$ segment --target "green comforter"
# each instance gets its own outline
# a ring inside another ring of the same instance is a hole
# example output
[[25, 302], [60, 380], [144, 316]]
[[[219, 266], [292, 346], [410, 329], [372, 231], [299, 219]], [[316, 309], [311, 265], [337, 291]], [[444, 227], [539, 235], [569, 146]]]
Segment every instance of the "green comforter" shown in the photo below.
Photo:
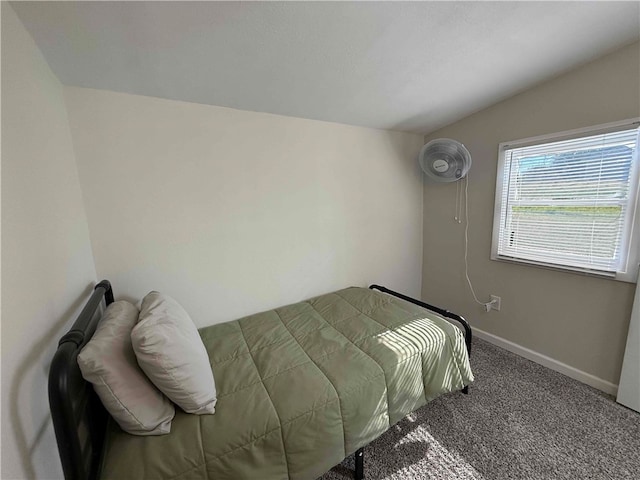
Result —
[[117, 479], [190, 479], [231, 480], [248, 479], [271, 480], [316, 478], [359, 448], [368, 444], [407, 414], [443, 393], [458, 390], [473, 380], [462, 334], [459, 329], [437, 315], [397, 298], [362, 288], [349, 288], [314, 299], [199, 330], [209, 354], [218, 392], [218, 401], [215, 415], [193, 415], [177, 410], [170, 435], [152, 437], [135, 436], [124, 433], [112, 421], [106, 444], [102, 478]]

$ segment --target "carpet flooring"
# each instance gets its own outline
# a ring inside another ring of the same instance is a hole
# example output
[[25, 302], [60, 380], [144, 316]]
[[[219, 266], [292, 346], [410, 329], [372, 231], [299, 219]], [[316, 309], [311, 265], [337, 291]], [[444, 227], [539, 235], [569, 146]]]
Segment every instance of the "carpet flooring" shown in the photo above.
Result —
[[[553, 479], [640, 480], [640, 414], [615, 403], [612, 397], [563, 375], [478, 339], [474, 343], [471, 361], [475, 379], [468, 396], [457, 392], [440, 397], [402, 420], [365, 448], [365, 480], [415, 480], [420, 479], [459, 480], [540, 480]], [[342, 480], [353, 477], [353, 455], [318, 480]]]

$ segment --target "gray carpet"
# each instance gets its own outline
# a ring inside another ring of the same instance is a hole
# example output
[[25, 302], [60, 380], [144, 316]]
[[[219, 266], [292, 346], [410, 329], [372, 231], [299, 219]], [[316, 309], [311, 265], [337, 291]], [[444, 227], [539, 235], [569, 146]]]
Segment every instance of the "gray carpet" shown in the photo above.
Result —
[[[480, 340], [474, 340], [472, 366], [476, 379], [467, 397], [459, 392], [443, 396], [403, 419], [365, 449], [365, 480], [392, 479], [396, 480], [431, 479], [453, 480], [534, 479], [591, 479], [640, 480], [640, 415], [615, 403], [612, 398], [586, 385]], [[353, 458], [350, 457], [323, 476], [319, 480], [342, 480], [353, 477]]]

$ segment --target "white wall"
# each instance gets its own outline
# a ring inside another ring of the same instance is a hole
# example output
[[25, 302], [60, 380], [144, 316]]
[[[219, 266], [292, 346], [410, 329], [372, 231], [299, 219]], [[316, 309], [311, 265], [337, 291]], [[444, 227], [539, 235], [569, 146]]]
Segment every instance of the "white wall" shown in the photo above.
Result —
[[95, 272], [61, 84], [50, 70], [43, 57], [7, 2], [2, 2], [2, 289], [2, 405], [2, 462], [1, 479], [36, 478], [61, 478], [62, 473], [49, 412], [47, 389], [48, 368], [59, 338], [69, 326], [95, 281]]
[[376, 282], [415, 295], [420, 294], [422, 243], [422, 179], [415, 159], [422, 144], [422, 136], [96, 90], [66, 87], [65, 92], [98, 275], [112, 280], [116, 295], [138, 300], [153, 288], [177, 297], [200, 326], [228, 320], [352, 285], [364, 286]]
[[464, 143], [473, 156], [469, 188], [469, 258], [470, 276], [482, 301], [488, 301], [491, 293], [502, 297], [502, 311], [487, 313], [473, 301], [464, 277], [463, 228], [453, 221], [456, 185], [440, 185], [424, 187], [424, 246], [423, 297], [467, 316], [474, 326], [593, 376], [594, 384], [614, 390], [620, 374], [635, 285], [629, 283], [490, 260], [498, 146], [502, 142], [611, 122], [640, 116], [640, 45], [635, 43], [475, 114], [429, 135], [426, 140], [439, 137], [455, 138]]

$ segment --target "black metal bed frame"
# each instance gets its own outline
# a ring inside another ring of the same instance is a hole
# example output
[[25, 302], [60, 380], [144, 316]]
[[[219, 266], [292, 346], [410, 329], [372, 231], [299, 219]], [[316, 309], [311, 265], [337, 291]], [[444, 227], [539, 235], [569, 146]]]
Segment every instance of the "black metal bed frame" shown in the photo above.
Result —
[[[92, 294], [70, 330], [60, 340], [50, 368], [48, 388], [51, 413], [65, 480], [94, 480], [99, 478], [102, 463], [104, 442], [109, 416], [90, 383], [84, 380], [77, 363], [77, 356], [93, 335], [102, 316], [103, 308], [115, 301], [110, 281], [103, 280], [96, 285]], [[463, 325], [467, 352], [471, 353], [472, 332], [470, 326], [464, 318], [453, 313], [412, 298], [378, 285], [372, 285], [368, 288], [378, 290], [435, 312], [442, 316], [459, 322]], [[364, 446], [354, 453], [355, 465], [354, 479], [360, 480], [364, 479]], [[463, 393], [468, 393], [468, 387], [464, 387]]]
[[[434, 306], [392, 290], [385, 288], [387, 287], [371, 284], [368, 289], [375, 289], [432, 311], [446, 318], [457, 321], [462, 325], [464, 332], [465, 343], [468, 355], [470, 356], [472, 343], [472, 331], [468, 322], [461, 316], [447, 310]], [[363, 480], [364, 476], [364, 446], [354, 453], [355, 459], [355, 472], [354, 476], [355, 480]], [[466, 386], [462, 389], [462, 393], [467, 394], [470, 387]]]
[[468, 355], [471, 355], [472, 337], [472, 331], [468, 322], [461, 316], [449, 311], [412, 298], [402, 294], [386, 288], [386, 287], [374, 284], [369, 287], [369, 289], [376, 289], [380, 291], [394, 296], [432, 311], [446, 318], [459, 322], [463, 326], [466, 347]]
[[93, 480], [98, 478], [102, 459], [102, 453], [108, 418], [108, 414], [90, 383], [84, 380], [77, 363], [77, 357], [79, 353], [93, 335], [103, 312], [102, 305], [104, 299], [105, 307], [114, 301], [111, 285], [106, 279], [95, 285], [94, 291], [69, 332], [62, 337], [53, 358], [49, 373], [49, 400], [56, 437], [65, 480]]

